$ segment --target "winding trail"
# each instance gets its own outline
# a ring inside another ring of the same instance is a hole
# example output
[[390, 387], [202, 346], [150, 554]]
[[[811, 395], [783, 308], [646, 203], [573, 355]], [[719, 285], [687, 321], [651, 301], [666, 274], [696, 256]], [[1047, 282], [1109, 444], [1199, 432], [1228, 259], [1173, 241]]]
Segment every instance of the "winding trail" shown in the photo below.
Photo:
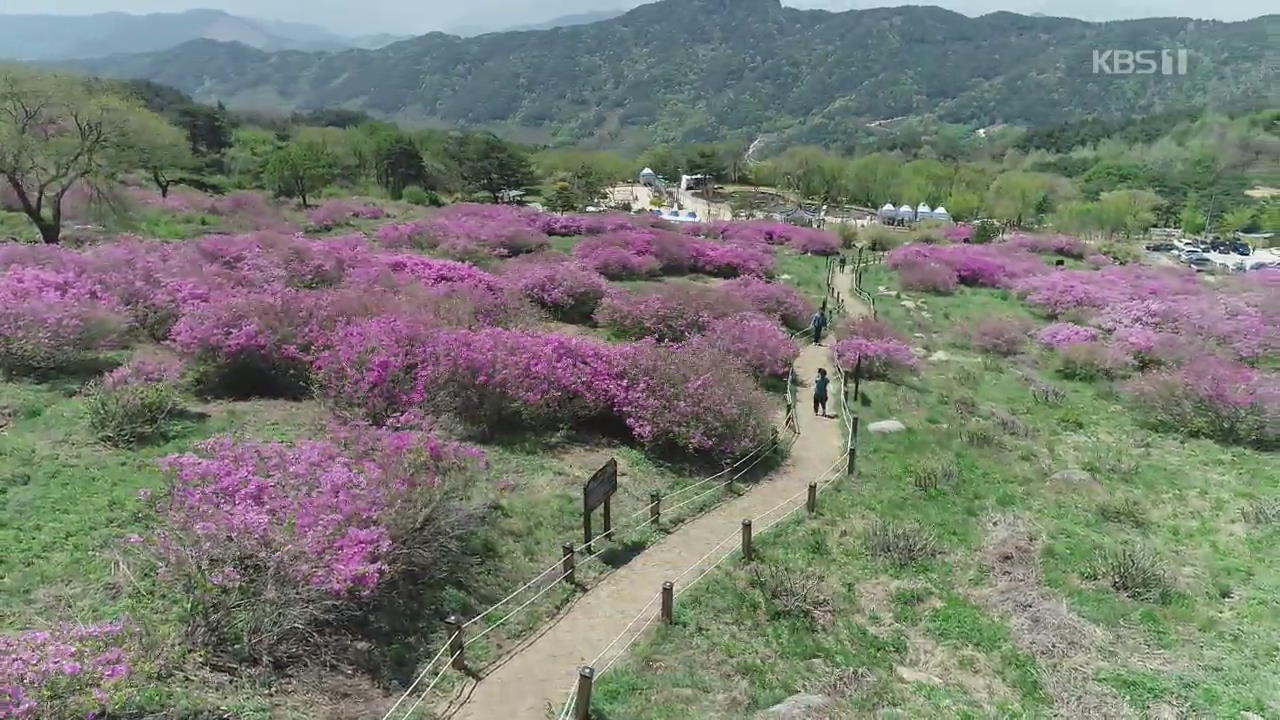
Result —
[[[597, 670], [625, 651], [627, 641], [659, 608], [654, 599], [664, 582], [684, 578], [676, 584], [676, 592], [715, 563], [722, 554], [737, 547], [736, 540], [711, 553], [727, 537], [739, 532], [743, 518], [756, 518], [800, 492], [800, 497], [770, 515], [771, 520], [804, 501], [803, 490], [841, 460], [844, 446], [841, 418], [820, 418], [812, 414], [810, 393], [803, 387], [796, 398], [800, 436], [783, 466], [742, 494], [678, 528], [591, 588], [540, 631], [480, 679], [467, 681], [447, 702], [436, 708], [440, 717], [455, 720], [543, 720], [551, 706], [555, 717], [575, 682], [579, 666], [590, 663], [620, 635], [626, 636], [598, 661]], [[827, 340], [822, 346], [806, 345], [796, 363], [797, 372], [807, 385], [823, 366], [834, 375]], [[854, 298], [849, 273], [837, 274], [836, 289], [846, 298]], [[838, 388], [832, 388], [830, 414], [841, 412]], [[643, 612], [642, 621], [629, 628], [633, 620]]]

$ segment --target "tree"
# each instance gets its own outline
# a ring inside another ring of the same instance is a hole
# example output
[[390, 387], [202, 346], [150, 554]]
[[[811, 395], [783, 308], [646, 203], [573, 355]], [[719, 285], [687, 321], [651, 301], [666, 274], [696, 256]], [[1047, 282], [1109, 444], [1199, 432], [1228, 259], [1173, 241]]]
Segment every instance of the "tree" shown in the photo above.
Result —
[[455, 149], [455, 160], [464, 182], [472, 191], [488, 193], [495, 203], [500, 202], [502, 191], [522, 189], [534, 183], [534, 175], [531, 163], [527, 155], [513, 146], [490, 134], [471, 135]]
[[233, 131], [225, 108], [219, 103], [216, 107], [194, 104], [188, 104], [178, 109], [176, 113], [178, 126], [186, 132], [192, 152], [206, 158], [218, 158], [233, 145]]
[[397, 132], [393, 134], [384, 134], [379, 137], [375, 144], [373, 161], [378, 184], [386, 190], [392, 199], [400, 200], [406, 187], [424, 182], [427, 174], [421, 153], [409, 137]]
[[139, 114], [147, 112], [116, 95], [91, 91], [83, 80], [59, 75], [43, 75], [20, 69], [0, 69], [0, 178], [11, 187], [21, 207], [39, 231], [44, 242], [54, 244], [60, 240], [64, 196], [75, 186], [81, 183], [96, 187], [114, 178], [119, 172], [137, 166], [133, 132]]
[[1140, 233], [1151, 227], [1155, 221], [1154, 209], [1160, 202], [1159, 196], [1147, 190], [1116, 190], [1102, 194], [1097, 203], [1100, 227], [1110, 235], [1120, 232], [1129, 235]]
[[1222, 215], [1216, 228], [1225, 236], [1229, 236], [1237, 232], [1245, 232], [1252, 226], [1254, 213], [1252, 208], [1241, 206], [1233, 209]]
[[568, 180], [561, 178], [553, 183], [547, 198], [547, 206], [550, 210], [561, 213], [574, 211], [580, 209], [579, 198], [572, 185]]
[[1207, 226], [1207, 218], [1203, 211], [1197, 207], [1192, 196], [1182, 210], [1179, 217], [1180, 225], [1183, 232], [1192, 235], [1198, 235], [1204, 232]]
[[186, 137], [180, 129], [151, 113], [139, 113], [133, 129], [138, 157], [138, 166], [147, 173], [163, 197], [167, 197], [171, 186], [183, 172], [193, 169], [196, 163]]
[[1045, 203], [1050, 203], [1049, 208], [1055, 200], [1069, 195], [1070, 184], [1063, 178], [1049, 174], [1015, 171], [1000, 174], [991, 185], [988, 196], [988, 206], [994, 216], [1019, 227], [1035, 216], [1037, 209], [1046, 207]]
[[294, 142], [275, 150], [268, 159], [264, 171], [265, 179], [274, 192], [284, 197], [298, 198], [304, 208], [309, 206], [309, 198], [332, 182], [336, 174], [333, 158], [323, 146], [309, 142]]

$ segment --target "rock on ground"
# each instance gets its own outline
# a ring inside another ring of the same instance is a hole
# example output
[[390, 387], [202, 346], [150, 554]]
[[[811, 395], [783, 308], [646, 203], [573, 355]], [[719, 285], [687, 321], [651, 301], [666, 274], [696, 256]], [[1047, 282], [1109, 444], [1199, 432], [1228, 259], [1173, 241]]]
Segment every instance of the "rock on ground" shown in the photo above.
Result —
[[866, 428], [869, 432], [879, 434], [888, 434], [902, 432], [906, 430], [906, 426], [901, 422], [897, 420], [887, 420], [870, 423]]
[[756, 720], [814, 720], [827, 717], [824, 712], [832, 703], [832, 699], [824, 695], [801, 693], [792, 696], [772, 707], [759, 712], [756, 716]]

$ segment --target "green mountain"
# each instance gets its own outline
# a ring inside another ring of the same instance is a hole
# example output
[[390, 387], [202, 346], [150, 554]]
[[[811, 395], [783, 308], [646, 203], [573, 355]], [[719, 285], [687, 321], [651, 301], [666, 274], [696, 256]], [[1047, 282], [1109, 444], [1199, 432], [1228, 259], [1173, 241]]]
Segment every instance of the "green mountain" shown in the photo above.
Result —
[[[530, 140], [695, 141], [769, 133], [815, 142], [835, 141], [875, 120], [925, 114], [956, 123], [1046, 125], [1087, 117], [1120, 118], [1186, 107], [1264, 105], [1276, 91], [1275, 71], [1267, 62], [1280, 29], [1280, 14], [1235, 23], [1169, 18], [1099, 23], [1001, 13], [972, 18], [938, 8], [913, 6], [836, 13], [785, 8], [776, 0], [662, 0], [599, 23], [533, 32], [498, 33], [465, 39], [436, 32], [378, 50], [328, 53], [265, 52], [239, 44], [199, 40], [165, 51], [76, 62], [70, 68], [109, 76], [143, 78], [180, 88], [203, 100], [220, 100], [233, 107], [284, 110], [346, 107], [412, 123], [524, 131]], [[1093, 51], [1164, 49], [1186, 49], [1188, 59], [1186, 75], [1096, 74]]]

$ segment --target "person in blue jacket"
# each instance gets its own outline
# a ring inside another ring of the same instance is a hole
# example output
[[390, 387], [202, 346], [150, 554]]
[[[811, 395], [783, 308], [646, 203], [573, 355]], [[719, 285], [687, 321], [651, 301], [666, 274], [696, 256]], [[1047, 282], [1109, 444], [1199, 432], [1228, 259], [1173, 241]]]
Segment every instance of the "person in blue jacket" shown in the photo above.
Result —
[[814, 384], [813, 402], [814, 410], [814, 414], [826, 417], [827, 413], [826, 407], [828, 400], [828, 391], [830, 380], [824, 367], [818, 370], [818, 376]]
[[813, 317], [811, 321], [811, 325], [813, 333], [814, 343], [820, 345], [823, 333], [828, 324], [828, 319], [824, 310], [819, 310]]

